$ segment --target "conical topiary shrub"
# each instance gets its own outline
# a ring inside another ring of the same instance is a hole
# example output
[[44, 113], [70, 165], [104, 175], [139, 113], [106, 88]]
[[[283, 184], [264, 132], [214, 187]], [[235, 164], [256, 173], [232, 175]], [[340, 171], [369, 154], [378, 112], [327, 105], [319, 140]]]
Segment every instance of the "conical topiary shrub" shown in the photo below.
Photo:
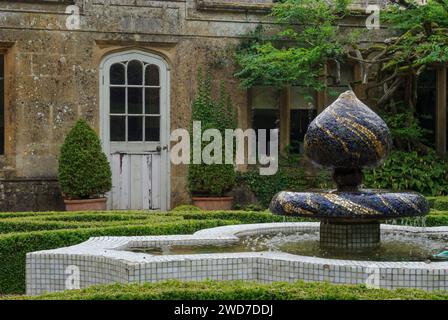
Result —
[[79, 199], [93, 199], [102, 197], [106, 192], [110, 191], [112, 186], [111, 171], [106, 155], [102, 152], [101, 143], [96, 133], [88, 124], [85, 120], [79, 120], [66, 137], [60, 153], [58, 175], [62, 192], [65, 198], [70, 200]]

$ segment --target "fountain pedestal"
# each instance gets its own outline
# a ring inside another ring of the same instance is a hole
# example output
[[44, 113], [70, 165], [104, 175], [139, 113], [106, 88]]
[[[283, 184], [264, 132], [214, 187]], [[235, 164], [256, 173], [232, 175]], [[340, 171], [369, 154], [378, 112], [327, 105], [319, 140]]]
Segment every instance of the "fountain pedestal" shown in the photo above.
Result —
[[380, 246], [381, 237], [380, 234], [380, 222], [368, 222], [350, 223], [328, 220], [321, 221], [320, 232], [320, 246], [324, 249], [331, 249], [348, 251], [352, 251], [370, 249], [374, 249]]

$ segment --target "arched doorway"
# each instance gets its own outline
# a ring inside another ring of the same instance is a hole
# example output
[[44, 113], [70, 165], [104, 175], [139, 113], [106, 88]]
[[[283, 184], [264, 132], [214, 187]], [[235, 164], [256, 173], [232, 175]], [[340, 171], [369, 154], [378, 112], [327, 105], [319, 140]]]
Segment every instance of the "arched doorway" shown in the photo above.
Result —
[[170, 173], [169, 150], [170, 111], [169, 92], [170, 81], [168, 64], [161, 57], [141, 51], [134, 50], [109, 55], [102, 62], [100, 68], [100, 98], [101, 136], [104, 150], [110, 161], [113, 178], [113, 187], [109, 197], [109, 208], [116, 210], [130, 210], [159, 209], [163, 211], [169, 209], [170, 199]]

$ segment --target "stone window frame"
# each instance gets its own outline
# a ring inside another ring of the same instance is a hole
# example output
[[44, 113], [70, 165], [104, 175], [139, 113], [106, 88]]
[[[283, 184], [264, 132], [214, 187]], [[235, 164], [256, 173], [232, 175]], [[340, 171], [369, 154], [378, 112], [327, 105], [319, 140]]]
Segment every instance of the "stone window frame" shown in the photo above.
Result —
[[14, 96], [13, 97], [14, 91], [13, 91], [15, 68], [15, 55], [16, 51], [14, 46], [15, 42], [10, 42], [6, 41], [2, 42], [0, 40], [0, 52], [4, 57], [4, 94], [3, 92], [4, 100], [4, 126], [5, 130], [4, 139], [4, 153], [0, 155], [0, 170], [13, 171], [15, 166], [15, 140], [14, 142], [15, 132], [14, 112], [17, 112], [17, 108], [14, 108], [13, 102]]
[[14, 55], [12, 51], [14, 43], [12, 42], [0, 42], [0, 55], [2, 55], [4, 60], [3, 98], [4, 108], [3, 112], [4, 126], [4, 148], [3, 153], [0, 154], [0, 165], [4, 167], [4, 162], [9, 156], [14, 155], [15, 150], [14, 147], [14, 143], [12, 138], [14, 135], [14, 123], [11, 122], [12, 116], [12, 108], [10, 104], [12, 91], [10, 93], [11, 84], [13, 80], [12, 76], [14, 73]]
[[5, 99], [6, 101], [5, 94], [5, 55], [4, 53], [0, 51], [0, 63], [2, 67], [0, 75], [0, 84], [1, 84], [3, 88], [1, 88], [0, 92], [1, 92], [0, 96], [2, 108], [0, 111], [0, 119], [4, 119], [2, 124], [0, 124], [0, 139], [4, 139], [3, 140], [0, 144], [0, 155], [4, 155], [5, 153], [5, 141], [6, 143], [5, 134]]
[[[431, 64], [430, 67], [434, 69], [436, 74], [436, 88], [435, 93], [436, 99], [435, 110], [435, 124], [434, 128], [435, 132], [435, 149], [438, 154], [442, 156], [447, 156], [448, 140], [448, 128], [447, 124], [448, 114], [448, 65], [444, 64]], [[408, 101], [410, 92], [406, 91], [405, 93], [404, 100]], [[412, 81], [412, 77], [408, 80]]]
[[447, 153], [447, 109], [448, 99], [447, 95], [448, 87], [448, 70], [447, 65], [437, 65], [437, 80], [436, 87], [437, 85], [436, 100], [436, 140], [435, 142], [436, 146], [436, 150], [440, 155], [445, 156]]

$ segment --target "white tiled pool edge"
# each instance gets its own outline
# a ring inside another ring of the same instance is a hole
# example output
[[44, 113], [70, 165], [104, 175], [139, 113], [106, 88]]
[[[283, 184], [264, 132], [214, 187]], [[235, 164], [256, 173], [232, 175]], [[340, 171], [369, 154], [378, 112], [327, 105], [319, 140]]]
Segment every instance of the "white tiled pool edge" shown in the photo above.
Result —
[[[93, 238], [81, 244], [66, 248], [29, 253], [26, 259], [26, 289], [28, 295], [36, 295], [48, 292], [56, 292], [78, 287], [83, 288], [99, 284], [156, 282], [169, 279], [190, 280], [250, 280], [262, 282], [286, 281], [290, 282], [298, 280], [313, 281], [327, 281], [332, 283], [363, 284], [369, 279], [378, 279], [373, 282], [383, 288], [417, 288], [427, 290], [441, 290], [448, 291], [448, 262], [427, 263], [423, 262], [376, 262], [327, 259], [299, 256], [283, 253], [266, 252], [256, 253], [233, 253], [198, 255], [154, 256], [148, 254], [123, 251], [129, 247], [146, 247], [150, 245], [190, 245], [195, 243], [214, 244], [239, 241], [237, 236], [269, 232], [315, 230], [319, 228], [319, 223], [275, 223], [271, 224], [241, 225], [220, 227], [200, 231], [191, 235], [132, 237], [107, 237]], [[448, 234], [448, 227], [424, 228], [383, 225], [382, 231]], [[79, 275], [79, 281], [75, 278]]]

